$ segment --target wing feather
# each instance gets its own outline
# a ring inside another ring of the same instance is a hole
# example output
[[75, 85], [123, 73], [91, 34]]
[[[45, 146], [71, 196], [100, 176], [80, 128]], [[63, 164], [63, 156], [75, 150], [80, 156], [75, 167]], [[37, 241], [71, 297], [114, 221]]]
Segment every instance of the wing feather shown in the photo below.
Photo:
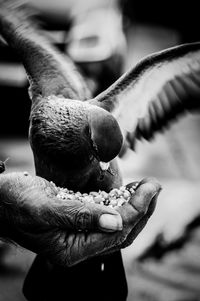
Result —
[[129, 141], [130, 145], [134, 145], [132, 140], [144, 138], [148, 140], [152, 138], [155, 133], [163, 129], [178, 117], [188, 111], [192, 112], [200, 109], [200, 43], [185, 44], [174, 47], [154, 54], [147, 57], [138, 64], [130, 71], [125, 74], [109, 88], [95, 98], [92, 102], [102, 107], [111, 112], [116, 118], [123, 132]]
[[38, 96], [46, 97], [52, 95], [62, 95], [67, 98], [74, 99], [85, 99], [91, 96], [83, 79], [76, 67], [70, 59], [58, 51], [40, 29], [37, 25], [37, 20], [33, 19], [35, 12], [22, 1], [0, 0], [0, 32], [9, 45], [16, 50], [21, 58], [28, 76], [30, 84], [30, 94], [33, 99]]

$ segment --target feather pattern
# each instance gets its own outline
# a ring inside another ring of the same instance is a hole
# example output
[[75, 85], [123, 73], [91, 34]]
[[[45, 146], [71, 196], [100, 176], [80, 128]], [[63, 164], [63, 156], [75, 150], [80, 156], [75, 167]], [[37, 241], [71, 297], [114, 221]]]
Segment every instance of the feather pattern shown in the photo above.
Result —
[[187, 111], [197, 110], [200, 106], [200, 43], [192, 43], [178, 46], [156, 53], [147, 57], [140, 62], [130, 71], [125, 74], [109, 88], [94, 99], [91, 102], [96, 104], [111, 112], [116, 118], [130, 145], [134, 146], [134, 140], [142, 138], [149, 140], [158, 131], [162, 130], [172, 121], [176, 119], [179, 115], [183, 114]]

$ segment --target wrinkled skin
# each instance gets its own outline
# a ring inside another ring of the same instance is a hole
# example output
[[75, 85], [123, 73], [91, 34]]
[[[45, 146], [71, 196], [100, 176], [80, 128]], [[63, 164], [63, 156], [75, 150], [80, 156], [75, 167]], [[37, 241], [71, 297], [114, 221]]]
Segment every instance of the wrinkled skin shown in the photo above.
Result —
[[[51, 183], [40, 177], [34, 177], [21, 173], [11, 173], [13, 174], [0, 175], [0, 189], [1, 211], [2, 215], [0, 219], [1, 227], [0, 235], [16, 242], [22, 246], [37, 253], [43, 254], [49, 258], [54, 263], [65, 266], [70, 266], [93, 256], [107, 253], [115, 251], [130, 245], [135, 238], [143, 228], [151, 215], [154, 209], [157, 197], [160, 191], [160, 185], [153, 179], [146, 179], [140, 182], [135, 194], [132, 197], [129, 202], [116, 210], [102, 205], [88, 203], [84, 204], [79, 201], [64, 201], [57, 198], [55, 188]], [[116, 228], [110, 227], [108, 223], [103, 223], [102, 214], [108, 214], [116, 219]], [[121, 227], [121, 222], [123, 225], [123, 230]], [[88, 232], [84, 231], [86, 228]]]

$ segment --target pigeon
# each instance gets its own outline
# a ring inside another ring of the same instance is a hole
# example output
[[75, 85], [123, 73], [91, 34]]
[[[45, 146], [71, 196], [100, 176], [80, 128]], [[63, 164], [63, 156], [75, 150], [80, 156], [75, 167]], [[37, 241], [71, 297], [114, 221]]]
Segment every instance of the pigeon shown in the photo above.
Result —
[[10, 46], [16, 50], [22, 59], [30, 84], [29, 93], [32, 103], [30, 118], [29, 139], [33, 151], [36, 171], [37, 175], [52, 181], [57, 185], [84, 192], [101, 189], [107, 191], [122, 184], [120, 172], [117, 165], [116, 158], [123, 147], [134, 149], [136, 141], [143, 138], [149, 140], [158, 132], [164, 129], [179, 117], [187, 112], [198, 111], [199, 107], [200, 85], [200, 42], [180, 45], [149, 55], [121, 77], [107, 89], [97, 96], [92, 98], [83, 77], [69, 58], [58, 51], [44, 35], [31, 18], [32, 11], [25, 6], [13, 5], [13, 1], [3, 1], [0, 17], [1, 34]]
[[[18, 6], [18, 2], [11, 2], [3, 1], [0, 17], [1, 34], [10, 46], [14, 48], [21, 58], [28, 76], [30, 84], [29, 92], [32, 103], [30, 118], [30, 126], [29, 133], [30, 143], [33, 150], [36, 170], [37, 175], [52, 181], [57, 185], [75, 190], [83, 191], [96, 190], [99, 188], [107, 190], [112, 186], [118, 187], [121, 180], [119, 176], [114, 177], [113, 173], [116, 168], [116, 163], [112, 162], [113, 170], [109, 174], [108, 162], [115, 158], [120, 150], [123, 138], [116, 119], [107, 111], [98, 106], [94, 106], [86, 100], [91, 98], [87, 87], [82, 77], [70, 59], [57, 51], [40, 31], [37, 26], [30, 18], [32, 11], [25, 6]], [[113, 143], [111, 143], [114, 136], [115, 138]]]

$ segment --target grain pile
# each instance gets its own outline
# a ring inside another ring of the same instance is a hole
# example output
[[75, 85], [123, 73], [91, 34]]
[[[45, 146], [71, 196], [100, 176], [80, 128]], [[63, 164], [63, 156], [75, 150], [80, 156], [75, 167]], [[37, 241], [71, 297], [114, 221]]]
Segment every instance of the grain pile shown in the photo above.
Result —
[[112, 207], [113, 208], [120, 206], [129, 201], [132, 194], [134, 194], [138, 184], [137, 182], [130, 187], [121, 186], [119, 189], [115, 188], [113, 189], [108, 193], [104, 191], [99, 190], [98, 192], [94, 191], [91, 191], [88, 195], [88, 193], [75, 192], [66, 188], [64, 188], [56, 187], [57, 191], [58, 191], [57, 196], [60, 199], [69, 201], [78, 200], [85, 203], [86, 202], [95, 203]]

